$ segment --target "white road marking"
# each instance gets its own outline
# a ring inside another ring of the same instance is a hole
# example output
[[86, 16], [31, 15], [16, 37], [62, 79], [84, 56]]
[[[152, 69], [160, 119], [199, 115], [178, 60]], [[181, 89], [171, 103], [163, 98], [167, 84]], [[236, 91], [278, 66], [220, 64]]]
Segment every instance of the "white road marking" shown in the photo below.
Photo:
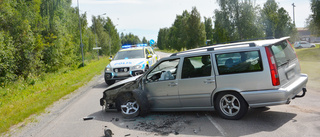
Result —
[[206, 114], [205, 113], [206, 116], [210, 121], [219, 131], [222, 135], [223, 136], [227, 136], [227, 134], [221, 126], [210, 116]]

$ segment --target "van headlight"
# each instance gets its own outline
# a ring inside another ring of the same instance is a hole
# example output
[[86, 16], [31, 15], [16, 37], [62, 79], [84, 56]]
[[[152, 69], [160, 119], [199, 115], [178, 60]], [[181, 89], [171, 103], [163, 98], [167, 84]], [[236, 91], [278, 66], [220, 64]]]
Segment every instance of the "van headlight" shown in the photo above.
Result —
[[112, 70], [112, 68], [108, 65], [105, 69], [105, 71], [111, 72]]
[[136, 65], [131, 68], [133, 69], [141, 69], [142, 67], [142, 65]]

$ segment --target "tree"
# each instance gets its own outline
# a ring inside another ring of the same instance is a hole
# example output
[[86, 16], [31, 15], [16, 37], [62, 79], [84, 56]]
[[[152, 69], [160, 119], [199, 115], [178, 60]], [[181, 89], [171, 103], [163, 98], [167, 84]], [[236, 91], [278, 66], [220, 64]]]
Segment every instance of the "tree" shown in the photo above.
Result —
[[214, 38], [213, 40], [214, 31], [212, 23], [213, 22], [211, 18], [208, 18], [204, 17], [205, 30], [206, 32], [207, 45], [209, 45], [213, 44]]
[[147, 44], [148, 42], [146, 38], [144, 37], [143, 36], [142, 43]]
[[214, 30], [214, 34], [215, 42], [220, 43], [231, 41], [232, 41], [257, 38], [265, 36], [264, 35], [262, 29], [260, 17], [259, 18], [258, 13], [259, 9], [258, 6], [254, 7], [252, 2], [247, 0], [239, 2], [240, 1], [234, 0], [218, 0], [219, 5], [221, 10], [215, 10], [215, 18], [214, 23], [215, 25]]
[[200, 13], [197, 11], [196, 7], [193, 7], [189, 17], [187, 21], [187, 26], [188, 24], [187, 30], [188, 38], [189, 38], [187, 42], [186, 47], [188, 49], [196, 48], [197, 47], [203, 46], [205, 45], [206, 37], [205, 29], [204, 25], [201, 21], [200, 19], [201, 19]]
[[122, 39], [121, 37], [121, 44], [124, 45], [132, 45], [141, 43], [141, 41], [138, 36], [135, 35], [131, 33], [124, 35]]
[[318, 0], [309, 0], [311, 1], [310, 6], [311, 4], [311, 9], [312, 13], [306, 21], [307, 25], [307, 26], [313, 35], [320, 36], [320, 1]]
[[278, 38], [291, 35], [295, 37], [297, 32], [294, 24], [291, 23], [291, 19], [287, 12], [283, 7], [279, 8], [278, 4], [274, 1], [276, 0], [268, 0], [264, 5], [264, 6], [261, 13], [262, 14], [263, 22], [265, 28], [265, 32], [267, 37], [273, 37]]

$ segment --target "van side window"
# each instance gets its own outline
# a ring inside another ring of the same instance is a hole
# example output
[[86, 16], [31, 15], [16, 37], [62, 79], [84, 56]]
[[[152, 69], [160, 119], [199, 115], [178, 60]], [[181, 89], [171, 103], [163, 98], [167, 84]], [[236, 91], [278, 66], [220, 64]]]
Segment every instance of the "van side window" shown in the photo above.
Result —
[[163, 81], [168, 80], [172, 80], [176, 79], [176, 75], [179, 62], [179, 59], [172, 59], [174, 60], [170, 60], [164, 61], [159, 64], [155, 67], [153, 69], [147, 76], [147, 81], [150, 82]]
[[221, 75], [226, 74], [241, 73], [252, 72], [261, 71], [263, 70], [260, 52], [258, 51], [249, 51], [245, 52], [239, 52], [220, 54], [216, 54], [216, 60], [219, 74]]
[[182, 69], [181, 79], [187, 78], [200, 77], [207, 76], [211, 76], [211, 71], [212, 73], [211, 66], [211, 60], [209, 55], [206, 55], [202, 56], [198, 56], [194, 57], [184, 58]]

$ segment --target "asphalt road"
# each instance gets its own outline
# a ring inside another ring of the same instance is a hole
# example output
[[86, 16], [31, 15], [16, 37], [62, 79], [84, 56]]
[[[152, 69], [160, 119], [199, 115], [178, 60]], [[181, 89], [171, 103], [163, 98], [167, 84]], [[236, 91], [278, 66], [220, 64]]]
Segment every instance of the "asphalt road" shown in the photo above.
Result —
[[[102, 96], [102, 93], [107, 86], [104, 82], [103, 76], [99, 75], [87, 85], [60, 100], [46, 110], [46, 112], [39, 116], [30, 117], [34, 122], [19, 125], [12, 129], [10, 136], [41, 137], [100, 137], [104, 136], [104, 129], [110, 129], [113, 133], [113, 137], [122, 137], [167, 136], [179, 136], [183, 137], [190, 136], [257, 136], [261, 137], [280, 136], [296, 137], [305, 136], [320, 136], [320, 94], [319, 89], [309, 89], [305, 97], [295, 99], [288, 105], [275, 106], [257, 109], [250, 109], [244, 118], [240, 120], [226, 120], [219, 117], [216, 112], [153, 112], [145, 117], [139, 117], [135, 119], [123, 119], [120, 112], [114, 111], [105, 112], [99, 104], [99, 100]], [[89, 116], [94, 118], [90, 120], [83, 120], [83, 118]], [[168, 54], [158, 53], [162, 58]]]

